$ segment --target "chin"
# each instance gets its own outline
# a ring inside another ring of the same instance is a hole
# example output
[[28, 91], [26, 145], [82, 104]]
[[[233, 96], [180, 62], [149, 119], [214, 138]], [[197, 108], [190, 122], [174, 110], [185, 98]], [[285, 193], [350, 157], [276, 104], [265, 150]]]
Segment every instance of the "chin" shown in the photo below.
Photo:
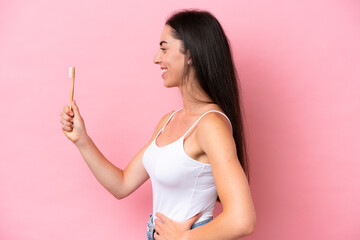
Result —
[[179, 87], [176, 85], [166, 83], [162, 84], [167, 88], [170, 88]]
[[164, 80], [163, 85], [167, 88], [171, 88], [180, 86], [177, 84], [179, 83], [175, 83], [170, 81]]

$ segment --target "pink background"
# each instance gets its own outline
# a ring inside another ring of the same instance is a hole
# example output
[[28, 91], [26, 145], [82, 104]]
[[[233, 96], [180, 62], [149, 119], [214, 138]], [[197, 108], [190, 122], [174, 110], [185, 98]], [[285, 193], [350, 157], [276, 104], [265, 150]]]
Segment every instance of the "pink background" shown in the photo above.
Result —
[[63, 135], [59, 121], [59, 113], [68, 102], [71, 82], [68, 78], [68, 66], [76, 65], [76, 86], [75, 95], [90, 135], [107, 158], [122, 168], [149, 139], [156, 124], [162, 115], [181, 106], [180, 97], [176, 89], [163, 88], [160, 69], [151, 62], [158, 48], [159, 37], [166, 17], [174, 10], [191, 7], [209, 10], [220, 20], [231, 42], [235, 61], [241, 81], [246, 116], [250, 158], [252, 166], [251, 187], [257, 212], [257, 226], [250, 240], [360, 239], [360, 126], [360, 4], [357, 0], [229, 1], [78, 1], [6, 1], [0, 1], [0, 81], [1, 110], [0, 159], [0, 240], [95, 239], [145, 239], [145, 225], [151, 210], [151, 186], [149, 181], [131, 196], [121, 201], [116, 200], [97, 183], [75, 147]]

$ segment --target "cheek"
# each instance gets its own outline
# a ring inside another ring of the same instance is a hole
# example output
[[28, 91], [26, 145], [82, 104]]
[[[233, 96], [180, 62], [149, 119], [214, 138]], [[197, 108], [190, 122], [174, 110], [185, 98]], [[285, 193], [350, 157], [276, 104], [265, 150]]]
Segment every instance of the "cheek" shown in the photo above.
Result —
[[172, 53], [167, 53], [169, 54], [164, 54], [162, 60], [162, 62], [166, 64], [167, 67], [173, 66], [174, 64], [174, 59], [172, 55], [170, 54]]
[[182, 68], [183, 63], [178, 56], [172, 56], [172, 57], [168, 59], [168, 63], [171, 67], [172, 69], [176, 71], [180, 71]]
[[163, 56], [162, 57], [162, 61], [167, 68], [173, 73], [182, 75], [184, 67], [184, 59], [185, 59], [183, 55], [173, 54], [170, 53]]

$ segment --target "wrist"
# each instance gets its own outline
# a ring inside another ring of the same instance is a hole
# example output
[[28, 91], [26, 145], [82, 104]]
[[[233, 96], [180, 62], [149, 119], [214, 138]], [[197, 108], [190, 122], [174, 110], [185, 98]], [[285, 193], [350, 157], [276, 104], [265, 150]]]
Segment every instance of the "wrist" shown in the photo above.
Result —
[[77, 139], [74, 143], [75, 144], [77, 148], [81, 148], [89, 145], [91, 142], [92, 141], [90, 137], [85, 133], [85, 134]]

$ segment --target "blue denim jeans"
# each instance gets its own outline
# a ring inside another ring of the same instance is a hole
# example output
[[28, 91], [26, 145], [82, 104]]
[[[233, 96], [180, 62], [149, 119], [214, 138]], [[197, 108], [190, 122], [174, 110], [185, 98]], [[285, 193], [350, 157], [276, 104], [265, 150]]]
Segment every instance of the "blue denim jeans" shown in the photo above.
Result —
[[[154, 237], [153, 238], [155, 232], [153, 222], [153, 217], [151, 213], [149, 222], [147, 222], [147, 226], [146, 231], [147, 239], [150, 240], [155, 240]], [[211, 218], [194, 224], [191, 227], [191, 229], [204, 225], [212, 220], [214, 218]]]

